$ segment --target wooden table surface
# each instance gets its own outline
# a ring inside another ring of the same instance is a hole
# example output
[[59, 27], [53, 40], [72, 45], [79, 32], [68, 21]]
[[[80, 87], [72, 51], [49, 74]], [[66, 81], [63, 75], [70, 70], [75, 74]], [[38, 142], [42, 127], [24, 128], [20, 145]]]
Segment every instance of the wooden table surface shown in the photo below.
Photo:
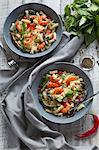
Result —
[[[49, 6], [57, 12], [57, 13], [62, 15], [64, 11], [64, 6], [68, 3], [72, 2], [72, 0], [32, 0], [0, 0], [0, 39], [4, 44], [3, 38], [3, 34], [2, 36], [3, 30], [3, 25], [5, 20], [7, 16], [13, 9], [22, 4], [28, 3], [31, 2], [39, 2], [45, 4]], [[82, 132], [92, 126], [92, 123], [89, 116], [84, 116], [82, 119], [72, 124], [68, 125], [61, 125], [59, 129], [66, 137], [66, 140], [71, 144], [75, 146], [82, 146], [97, 145], [99, 148], [99, 131], [93, 136], [87, 139], [83, 140], [77, 140], [74, 135], [76, 133], [80, 131]], [[97, 56], [97, 51], [96, 49], [97, 41], [95, 41], [87, 48], [83, 45], [74, 58], [74, 65], [75, 63], [78, 67], [79, 65], [79, 59], [84, 55], [90, 55], [94, 56], [95, 60], [95, 64], [94, 68], [90, 71], [86, 71], [86, 72], [92, 81], [93, 87], [94, 87], [94, 91], [95, 93], [98, 89], [99, 91], [99, 64], [98, 66], [97, 61], [99, 59]], [[0, 109], [0, 150], [8, 150], [7, 145], [9, 137], [10, 138], [7, 133], [8, 133], [7, 128], [8, 125], [5, 120]], [[92, 105], [90, 112], [93, 113], [97, 114], [99, 117], [99, 101], [98, 96], [96, 96]], [[0, 49], [0, 70], [5, 69], [5, 70], [9, 68], [6, 62], [6, 58], [2, 51]], [[68, 133], [68, 137], [66, 136]], [[85, 148], [83, 149], [85, 150]]]

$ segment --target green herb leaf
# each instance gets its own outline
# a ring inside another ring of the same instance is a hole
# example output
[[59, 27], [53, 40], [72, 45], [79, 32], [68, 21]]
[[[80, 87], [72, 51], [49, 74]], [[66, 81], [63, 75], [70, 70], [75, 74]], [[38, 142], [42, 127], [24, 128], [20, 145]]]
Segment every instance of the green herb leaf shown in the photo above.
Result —
[[70, 16], [71, 12], [69, 5], [66, 5], [65, 10], [64, 8], [65, 14], [66, 16]]
[[87, 46], [96, 39], [96, 34], [94, 30], [93, 30], [91, 34], [86, 33], [85, 35], [84, 33], [85, 39], [86, 46]]
[[99, 7], [99, 0], [92, 0], [92, 2], [97, 4]]
[[49, 78], [46, 74], [45, 76], [43, 76], [41, 83], [42, 87], [48, 82]]
[[66, 95], [66, 97], [70, 97], [73, 93], [73, 92], [70, 88], [68, 92]]
[[61, 76], [64, 81], [66, 77], [66, 76], [67, 75], [63, 74]]
[[81, 8], [83, 9], [78, 9], [78, 11], [77, 11], [79, 15], [84, 16], [91, 17], [91, 14], [86, 10], [88, 9]]
[[24, 34], [26, 30], [26, 25], [24, 21], [22, 24], [22, 30], [21, 34], [23, 35]]
[[92, 4], [88, 9], [88, 11], [97, 11], [99, 8], [96, 4]]
[[99, 16], [98, 14], [95, 18], [96, 24], [98, 27], [99, 25]]
[[76, 36], [77, 35], [81, 35], [82, 33], [85, 37], [85, 41], [87, 45], [88, 46], [92, 41], [98, 37], [99, 37], [99, 0], [73, 0], [75, 1], [71, 4], [66, 6], [64, 10], [64, 12], [66, 15], [64, 19], [65, 29], [69, 32], [71, 32], [71, 34]]
[[67, 31], [70, 31], [73, 26], [75, 26], [76, 21], [75, 18], [76, 17], [71, 16], [67, 18], [65, 24], [65, 28], [66, 26]]
[[94, 25], [91, 25], [91, 27], [90, 25], [86, 31], [88, 34], [91, 34], [94, 27]]
[[85, 24], [86, 20], [87, 21], [86, 17], [83, 16], [80, 21], [79, 24], [79, 26], [83, 26], [81, 25]]

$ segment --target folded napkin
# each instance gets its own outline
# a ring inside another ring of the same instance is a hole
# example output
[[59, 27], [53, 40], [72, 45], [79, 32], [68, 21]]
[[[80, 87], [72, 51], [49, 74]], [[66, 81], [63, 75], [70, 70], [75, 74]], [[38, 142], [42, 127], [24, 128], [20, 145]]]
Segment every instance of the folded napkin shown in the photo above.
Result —
[[[0, 104], [3, 113], [9, 125], [9, 130], [11, 130], [10, 135], [10, 142], [8, 143], [9, 149], [14, 148], [17, 150], [23, 149], [21, 150], [70, 150], [79, 149], [79, 148], [69, 145], [66, 141], [63, 135], [59, 132], [58, 131], [59, 125], [48, 121], [41, 116], [34, 105], [34, 102], [31, 89], [30, 88], [31, 82], [36, 79], [35, 78], [37, 74], [42, 68], [48, 64], [53, 63], [57, 61], [70, 61], [80, 47], [83, 42], [83, 37], [77, 38], [79, 37], [75, 37], [70, 40], [69, 36], [64, 35], [60, 44], [56, 49], [45, 62], [43, 58], [40, 59], [40, 60], [30, 67], [25, 63], [20, 63], [19, 65], [19, 69], [18, 71], [14, 70], [10, 71], [1, 71], [0, 74], [0, 93], [2, 97], [1, 106]], [[16, 134], [17, 140], [15, 141], [16, 138], [14, 137]], [[11, 132], [15, 133], [11, 135]], [[81, 150], [81, 146], [80, 149]]]

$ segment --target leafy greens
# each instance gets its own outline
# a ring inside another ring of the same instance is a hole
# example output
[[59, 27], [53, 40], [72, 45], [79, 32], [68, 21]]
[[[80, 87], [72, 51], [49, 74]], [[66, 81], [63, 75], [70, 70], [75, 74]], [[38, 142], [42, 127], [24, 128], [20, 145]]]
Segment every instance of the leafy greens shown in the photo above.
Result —
[[82, 33], [84, 36], [86, 45], [88, 46], [90, 43], [96, 39], [99, 39], [99, 0], [73, 0], [75, 1], [71, 4], [65, 6], [64, 13], [65, 13], [64, 16], [64, 20], [65, 28], [69, 33], [70, 31], [73, 35], [77, 35], [80, 36]]

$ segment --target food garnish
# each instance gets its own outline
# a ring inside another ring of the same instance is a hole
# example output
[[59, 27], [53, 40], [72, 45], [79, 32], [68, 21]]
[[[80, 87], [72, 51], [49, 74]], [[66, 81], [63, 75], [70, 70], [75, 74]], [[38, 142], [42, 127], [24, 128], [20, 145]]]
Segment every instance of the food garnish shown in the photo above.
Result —
[[84, 35], [85, 41], [85, 42], [87, 46], [96, 39], [99, 39], [99, 0], [73, 0], [75, 1], [71, 4], [67, 5], [66, 6], [64, 10], [65, 15], [64, 16], [64, 21], [65, 27], [68, 32], [71, 32], [72, 35], [76, 35], [80, 36], [82, 34]]

